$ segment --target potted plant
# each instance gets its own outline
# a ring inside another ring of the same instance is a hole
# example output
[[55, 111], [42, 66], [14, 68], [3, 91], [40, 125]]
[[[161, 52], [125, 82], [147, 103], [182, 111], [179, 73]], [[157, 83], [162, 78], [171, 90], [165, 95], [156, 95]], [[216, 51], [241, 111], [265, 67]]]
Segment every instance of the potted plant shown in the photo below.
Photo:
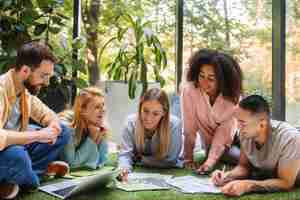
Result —
[[161, 74], [162, 70], [166, 69], [167, 63], [166, 52], [162, 47], [158, 37], [154, 34], [150, 28], [150, 21], [143, 22], [140, 17], [134, 18], [128, 14], [121, 15], [119, 20], [121, 25], [119, 27], [117, 39], [121, 44], [117, 55], [112, 62], [108, 64], [108, 77], [113, 80], [121, 80], [128, 84], [128, 95], [131, 99], [135, 98], [137, 86], [140, 82], [142, 86], [142, 95], [147, 90], [149, 77], [154, 76], [155, 81], [159, 83], [162, 88], [165, 84], [165, 80]]
[[167, 64], [166, 52], [162, 47], [158, 38], [151, 30], [149, 21], [144, 21], [139, 17], [135, 18], [127, 14], [123, 14], [118, 19], [119, 24], [116, 39], [113, 41], [121, 46], [117, 50], [115, 58], [113, 57], [112, 62], [106, 65], [108, 77], [111, 81], [105, 81], [102, 86], [106, 94], [107, 113], [109, 123], [111, 127], [113, 140], [120, 143], [120, 135], [122, 126], [120, 126], [129, 114], [137, 112], [139, 97], [146, 91], [148, 87], [163, 87], [165, 80], [162, 75], [162, 71], [166, 68]]

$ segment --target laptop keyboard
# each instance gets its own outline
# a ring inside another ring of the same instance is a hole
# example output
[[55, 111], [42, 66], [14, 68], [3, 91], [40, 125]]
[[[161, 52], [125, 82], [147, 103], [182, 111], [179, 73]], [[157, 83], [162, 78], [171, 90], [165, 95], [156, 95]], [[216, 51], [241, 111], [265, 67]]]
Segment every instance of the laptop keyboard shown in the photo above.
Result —
[[62, 189], [54, 191], [52, 192], [54, 193], [61, 196], [65, 197], [72, 189], [76, 187], [76, 185], [72, 185], [72, 186], [64, 188], [65, 189]]

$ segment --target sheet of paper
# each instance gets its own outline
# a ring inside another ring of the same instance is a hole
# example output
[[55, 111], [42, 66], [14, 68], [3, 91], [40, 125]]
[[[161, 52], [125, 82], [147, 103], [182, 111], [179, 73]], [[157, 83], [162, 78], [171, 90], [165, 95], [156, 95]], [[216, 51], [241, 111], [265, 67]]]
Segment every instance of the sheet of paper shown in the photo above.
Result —
[[116, 183], [116, 187], [119, 189], [126, 191], [136, 191], [155, 190], [163, 190], [170, 189], [170, 185], [166, 181], [172, 177], [171, 175], [164, 175], [156, 173], [130, 173], [128, 177], [128, 182], [125, 183], [119, 182]]
[[182, 192], [185, 193], [219, 193], [221, 192], [219, 188], [214, 185], [208, 177], [203, 177], [187, 176], [183, 176], [181, 177], [177, 177], [167, 180], [167, 183], [178, 189]]

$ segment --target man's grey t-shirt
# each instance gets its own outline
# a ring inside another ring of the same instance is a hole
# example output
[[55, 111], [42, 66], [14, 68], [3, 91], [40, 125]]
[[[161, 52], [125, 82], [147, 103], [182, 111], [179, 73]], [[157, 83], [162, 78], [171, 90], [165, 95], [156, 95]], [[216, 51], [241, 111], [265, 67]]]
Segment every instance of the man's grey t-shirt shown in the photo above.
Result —
[[241, 147], [250, 162], [254, 167], [267, 172], [271, 174], [277, 174], [277, 167], [283, 167], [291, 161], [296, 160], [300, 160], [300, 135], [299, 131], [288, 123], [279, 121], [271, 120], [271, 130], [268, 136], [267, 142], [258, 150], [253, 139], [246, 139], [240, 136], [241, 143]]

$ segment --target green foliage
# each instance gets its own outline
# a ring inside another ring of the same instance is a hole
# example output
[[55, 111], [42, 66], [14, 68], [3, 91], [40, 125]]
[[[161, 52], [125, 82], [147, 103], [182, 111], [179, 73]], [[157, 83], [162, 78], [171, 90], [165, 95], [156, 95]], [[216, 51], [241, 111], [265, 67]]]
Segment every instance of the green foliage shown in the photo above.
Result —
[[[53, 40], [52, 45], [53, 43], [52, 48], [57, 50], [55, 52], [58, 58], [59, 62], [55, 69], [60, 72], [64, 72], [62, 73], [58, 73], [58, 74], [62, 80], [73, 80], [75, 83], [77, 88], [82, 88], [87, 86], [88, 84], [87, 72], [86, 65], [85, 57], [86, 51], [85, 52], [86, 44], [86, 38], [82, 37], [75, 38], [74, 40], [66, 38], [65, 38], [61, 36], [61, 38], [54, 38], [54, 40], [58, 39], [62, 40], [57, 45]], [[78, 58], [77, 60], [73, 59], [73, 47], [75, 47], [78, 51]], [[76, 71], [80, 74], [76, 78], [72, 77], [72, 72]], [[59, 69], [57, 69], [57, 66], [59, 66]], [[59, 86], [58, 84], [57, 87]]]
[[[185, 21], [186, 27], [184, 34], [187, 41], [191, 41], [191, 48], [208, 48], [217, 49], [236, 54], [237, 55], [244, 53], [240, 46], [243, 39], [249, 36], [250, 32], [247, 26], [236, 19], [230, 17], [226, 17], [223, 10], [225, 9], [221, 3], [222, 1], [218, 1], [210, 0], [206, 1], [198, 0], [187, 2], [185, 12]], [[228, 8], [226, 8], [228, 12]]]
[[128, 94], [130, 98], [134, 98], [137, 85], [138, 82], [142, 82], [143, 88], [142, 95], [147, 90], [148, 84], [148, 77], [151, 72], [154, 74], [155, 80], [159, 82], [163, 88], [165, 80], [161, 73], [167, 67], [167, 58], [165, 49], [162, 46], [158, 38], [149, 27], [151, 23], [150, 21], [144, 21], [139, 17], [134, 18], [134, 17], [128, 14], [122, 14], [119, 18], [119, 28], [116, 36], [119, 42], [120, 46], [118, 53], [111, 63], [108, 64], [107, 69], [108, 77], [114, 80], [121, 80], [128, 82], [129, 88]]
[[88, 84], [85, 76], [79, 76], [76, 80], [72, 80], [72, 73], [75, 69], [85, 74], [86, 72], [84, 60], [80, 59], [77, 61], [72, 60], [72, 45], [78, 49], [84, 48], [86, 41], [82, 38], [78, 38], [73, 41], [66, 36], [67, 33], [62, 33], [69, 30], [67, 28], [72, 26], [69, 22], [72, 15], [70, 4], [68, 2], [65, 6], [63, 0], [8, 0], [0, 0], [0, 69], [0, 73], [7, 71], [9, 67], [15, 63], [16, 51], [23, 43], [33, 40], [44, 40], [51, 48], [58, 59], [58, 62], [55, 66], [55, 75], [51, 78], [49, 87], [41, 91], [40, 96], [43, 99], [49, 95], [58, 92], [63, 93], [63, 98], [68, 98], [75, 94], [70, 94], [70, 90], [73, 90], [74, 83], [79, 88], [84, 87]]
[[56, 34], [60, 32], [62, 26], [64, 26], [66, 21], [68, 17], [64, 15], [61, 9], [63, 2], [62, 0], [50, 0], [46, 1], [42, 0], [37, 0], [33, 1], [29, 0], [0, 0], [0, 40], [1, 44], [0, 49], [0, 72], [6, 71], [10, 65], [14, 63], [16, 56], [16, 49], [24, 43], [24, 42], [36, 39], [43, 39], [49, 41], [50, 34]]

